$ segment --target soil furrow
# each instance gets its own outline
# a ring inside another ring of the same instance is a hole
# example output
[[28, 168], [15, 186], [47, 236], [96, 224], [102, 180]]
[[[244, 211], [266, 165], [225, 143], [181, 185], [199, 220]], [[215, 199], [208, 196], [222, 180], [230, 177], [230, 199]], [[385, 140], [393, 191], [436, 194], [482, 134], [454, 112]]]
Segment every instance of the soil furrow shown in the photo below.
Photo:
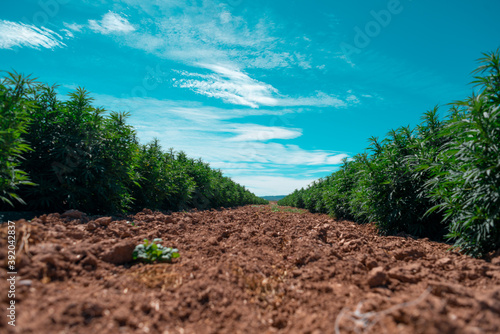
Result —
[[[28, 222], [23, 220], [16, 221], [18, 246], [17, 259], [18, 280], [16, 286], [16, 327], [9, 326], [6, 315], [0, 316], [0, 332], [16, 333], [338, 333], [500, 333], [500, 256], [476, 259], [448, 250], [449, 245], [409, 236], [380, 236], [373, 225], [361, 225], [295, 209], [266, 206], [246, 206], [240, 208], [166, 214], [146, 210], [129, 217], [89, 217], [77, 211], [40, 216]], [[145, 239], [162, 238], [165, 246], [178, 248], [181, 256], [170, 263], [143, 264], [132, 261], [132, 250]], [[4, 266], [0, 271], [1, 308], [5, 311], [9, 303], [7, 273]], [[0, 228], [0, 262], [7, 262], [7, 226]]]

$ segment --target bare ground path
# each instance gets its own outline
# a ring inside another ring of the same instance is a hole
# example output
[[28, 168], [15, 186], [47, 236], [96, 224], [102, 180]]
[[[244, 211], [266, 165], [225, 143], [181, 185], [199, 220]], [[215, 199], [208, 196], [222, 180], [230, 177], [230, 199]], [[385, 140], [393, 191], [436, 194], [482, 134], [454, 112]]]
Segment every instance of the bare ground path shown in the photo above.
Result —
[[[76, 212], [63, 216], [56, 214], [35, 218], [31, 222], [17, 221], [16, 228], [18, 243], [18, 279], [16, 289], [16, 328], [7, 324], [8, 287], [6, 265], [0, 269], [0, 333], [9, 333], [314, 333], [500, 333], [500, 256], [481, 261], [448, 250], [448, 245], [405, 237], [378, 236], [373, 226], [334, 220], [328, 216], [262, 206], [247, 206], [242, 208], [166, 215], [145, 210], [128, 219], [87, 217]], [[145, 264], [131, 262], [132, 249], [145, 238], [158, 238], [165, 240], [162, 244], [178, 248], [182, 256], [171, 263]], [[4, 224], [0, 229], [0, 263], [7, 263], [7, 228]]]

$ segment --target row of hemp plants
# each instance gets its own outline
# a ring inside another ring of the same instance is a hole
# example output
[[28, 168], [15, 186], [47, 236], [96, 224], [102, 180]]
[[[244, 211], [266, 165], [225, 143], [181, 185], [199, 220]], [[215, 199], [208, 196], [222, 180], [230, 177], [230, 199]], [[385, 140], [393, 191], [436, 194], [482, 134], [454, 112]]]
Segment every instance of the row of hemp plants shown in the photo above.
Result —
[[199, 159], [191, 159], [184, 152], [164, 151], [157, 140], [144, 144], [140, 144], [134, 128], [127, 123], [128, 113], [108, 112], [102, 108], [95, 107], [89, 93], [84, 88], [77, 88], [64, 100], [59, 98], [56, 85], [51, 86], [37, 82], [29, 77], [14, 73], [6, 73], [0, 80], [0, 210], [45, 211], [60, 211], [68, 209], [76, 209], [90, 213], [115, 213], [146, 208], [162, 210], [183, 210], [193, 208], [203, 209], [251, 204], [263, 204], [267, 203]]
[[486, 54], [479, 60], [480, 65], [475, 72], [474, 82], [477, 92], [465, 100], [452, 103], [446, 116], [440, 119], [437, 107], [425, 113], [420, 124], [414, 128], [402, 127], [391, 131], [381, 140], [372, 137], [367, 152], [359, 154], [343, 162], [338, 171], [311, 184], [308, 188], [297, 190], [283, 199], [277, 204], [306, 208], [313, 212], [327, 213], [338, 218], [354, 220], [361, 223], [375, 222], [382, 233], [396, 233], [401, 232], [438, 239], [444, 238], [453, 242], [455, 247], [470, 255], [479, 257], [500, 248], [500, 75], [499, 50]]

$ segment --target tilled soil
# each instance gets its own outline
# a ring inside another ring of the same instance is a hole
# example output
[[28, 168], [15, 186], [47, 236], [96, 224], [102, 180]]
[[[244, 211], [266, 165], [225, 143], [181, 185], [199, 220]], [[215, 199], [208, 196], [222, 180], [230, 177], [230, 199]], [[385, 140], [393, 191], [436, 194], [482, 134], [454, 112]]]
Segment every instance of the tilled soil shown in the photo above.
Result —
[[[6, 308], [9, 302], [6, 265], [1, 268], [0, 293], [0, 333], [11, 333], [302, 333], [500, 333], [500, 255], [481, 260], [448, 251], [448, 245], [408, 236], [379, 236], [373, 225], [361, 225], [303, 211], [267, 206], [247, 206], [234, 209], [174, 213], [170, 215], [145, 210], [129, 218], [89, 217], [76, 211], [41, 216], [29, 222], [21, 220], [16, 223], [17, 243], [16, 327], [9, 326]], [[132, 261], [132, 250], [145, 239], [162, 238], [165, 246], [178, 248], [182, 256], [171, 263], [142, 264]], [[7, 228], [4, 224], [0, 229], [0, 263], [7, 263]]]

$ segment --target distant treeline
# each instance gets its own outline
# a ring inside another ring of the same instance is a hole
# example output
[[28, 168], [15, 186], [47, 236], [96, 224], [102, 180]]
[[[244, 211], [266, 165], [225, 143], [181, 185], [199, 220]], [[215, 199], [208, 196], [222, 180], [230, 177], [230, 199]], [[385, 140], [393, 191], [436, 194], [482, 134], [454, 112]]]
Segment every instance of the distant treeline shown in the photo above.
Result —
[[390, 131], [385, 139], [370, 138], [369, 153], [359, 154], [344, 162], [340, 169], [329, 176], [317, 181], [306, 189], [297, 190], [277, 203], [306, 209], [315, 212], [327, 213], [338, 218], [350, 219], [361, 223], [375, 222], [383, 233], [405, 232], [414, 235], [439, 239], [444, 237], [455, 242], [454, 246], [473, 256], [481, 256], [500, 248], [500, 73], [499, 50], [480, 58], [480, 66], [476, 69], [473, 83], [478, 87], [478, 92], [465, 100], [452, 103], [446, 118], [440, 119], [437, 114], [437, 107], [423, 115], [421, 124], [414, 128], [404, 127]]
[[[56, 91], [57, 87], [39, 83], [28, 77], [15, 73], [5, 73], [0, 82], [0, 210], [45, 211], [59, 211], [72, 208], [91, 213], [115, 213], [146, 208], [164, 210], [181, 210], [193, 208], [203, 209], [251, 204], [267, 204], [267, 202], [223, 175], [221, 171], [212, 169], [204, 161], [187, 157], [183, 152], [163, 151], [157, 139], [145, 145], [139, 143], [134, 128], [126, 123], [127, 114], [115, 112], [106, 113], [104, 109], [94, 107], [88, 92], [80, 87], [70, 94], [67, 101], [59, 100]], [[168, 131], [167, 123], [164, 131]]]

